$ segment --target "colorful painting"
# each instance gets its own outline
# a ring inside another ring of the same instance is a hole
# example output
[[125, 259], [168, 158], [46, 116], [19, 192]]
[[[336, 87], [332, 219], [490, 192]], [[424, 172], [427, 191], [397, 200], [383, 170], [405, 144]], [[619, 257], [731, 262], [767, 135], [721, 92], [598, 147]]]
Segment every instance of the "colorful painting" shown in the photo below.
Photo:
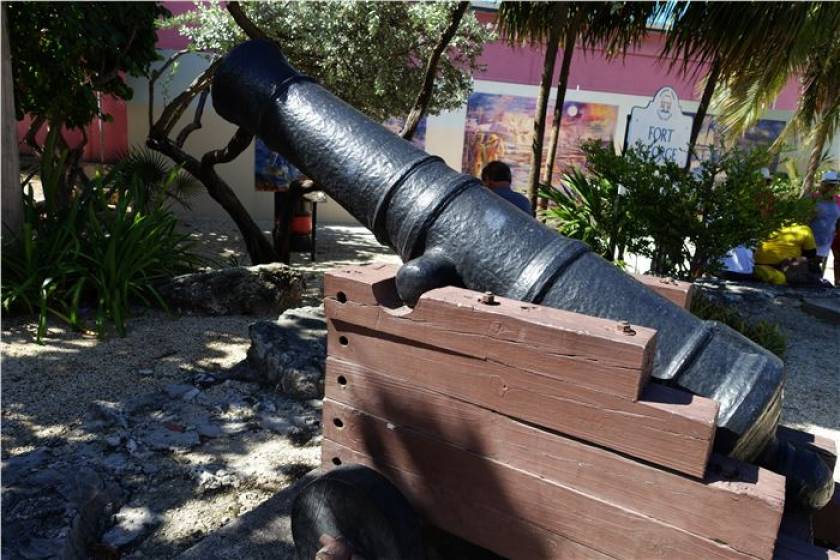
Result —
[[[754, 126], [747, 130], [743, 137], [737, 142], [738, 148], [747, 149], [759, 146], [767, 146], [773, 143], [779, 136], [786, 125], [785, 121], [761, 119]], [[712, 148], [718, 151], [722, 150], [723, 144], [721, 125], [711, 116], [706, 116], [697, 139], [695, 150], [698, 161], [705, 161], [710, 157]], [[692, 117], [694, 113], [684, 113]]]
[[[255, 145], [255, 190], [260, 191], [274, 192], [287, 190], [291, 182], [296, 179], [302, 177], [302, 173], [279, 154], [271, 150], [258, 138]], [[412, 142], [423, 150], [425, 145], [426, 123], [427, 119], [424, 117], [419, 123]], [[405, 119], [391, 118], [382, 125], [396, 134], [400, 133]]]
[[[513, 176], [513, 187], [522, 190], [526, 188], [529, 169], [534, 116], [536, 109], [536, 99], [529, 97], [481, 93], [475, 93], [470, 96], [467, 107], [464, 150], [462, 164], [464, 172], [478, 177], [483, 166], [492, 160], [500, 160], [510, 165]], [[613, 140], [617, 125], [618, 107], [613, 105], [572, 101], [565, 101], [553, 181], [558, 182], [562, 173], [569, 165], [582, 163], [585, 159], [579, 148], [581, 142], [588, 139], [599, 139], [606, 142]], [[546, 128], [544, 159], [547, 155], [553, 114], [549, 111]], [[549, 100], [549, 108], [553, 107], [553, 100]]]
[[261, 139], [257, 138], [255, 146], [255, 190], [260, 191], [274, 192], [287, 190], [292, 181], [302, 176], [301, 172], [280, 155], [267, 147]]

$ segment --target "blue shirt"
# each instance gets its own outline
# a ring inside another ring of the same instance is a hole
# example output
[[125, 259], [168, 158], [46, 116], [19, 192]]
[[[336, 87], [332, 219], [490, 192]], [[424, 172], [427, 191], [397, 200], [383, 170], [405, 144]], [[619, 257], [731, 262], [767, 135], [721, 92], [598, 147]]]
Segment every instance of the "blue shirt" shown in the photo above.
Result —
[[520, 209], [530, 215], [531, 213], [531, 206], [529, 200], [523, 195], [514, 191], [509, 187], [503, 187], [499, 188], [491, 189], [494, 193], [500, 196]]
[[817, 245], [817, 255], [824, 257], [828, 255], [835, 233], [835, 226], [840, 216], [840, 205], [833, 199], [828, 200], [819, 200], [816, 204], [816, 215], [810, 225]]

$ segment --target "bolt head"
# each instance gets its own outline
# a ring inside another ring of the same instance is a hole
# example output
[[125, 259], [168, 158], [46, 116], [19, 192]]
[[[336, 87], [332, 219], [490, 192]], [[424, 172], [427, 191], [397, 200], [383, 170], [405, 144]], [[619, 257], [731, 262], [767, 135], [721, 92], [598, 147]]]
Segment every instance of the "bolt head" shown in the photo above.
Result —
[[629, 321], [623, 320], [616, 323], [616, 329], [617, 331], [631, 336], [636, 334], [636, 331], [632, 327]]
[[491, 304], [495, 303], [495, 297], [493, 293], [489, 291], [487, 291], [479, 297], [479, 301], [482, 303], [487, 304]]

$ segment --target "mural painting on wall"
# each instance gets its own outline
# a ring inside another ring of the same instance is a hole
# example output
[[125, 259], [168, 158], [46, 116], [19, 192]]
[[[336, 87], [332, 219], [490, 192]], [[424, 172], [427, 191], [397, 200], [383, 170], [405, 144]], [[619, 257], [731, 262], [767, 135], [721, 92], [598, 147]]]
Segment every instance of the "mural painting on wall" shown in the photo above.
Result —
[[[747, 130], [743, 137], [737, 143], [738, 147], [746, 150], [760, 146], [767, 146], [773, 143], [779, 136], [786, 125], [785, 121], [766, 119], [761, 119], [754, 126]], [[713, 117], [707, 115], [704, 119], [695, 147], [696, 156], [695, 161], [706, 161], [710, 156], [712, 148], [721, 151], [723, 140], [721, 126]], [[694, 113], [684, 113], [692, 117]]]
[[[510, 165], [513, 176], [513, 187], [522, 190], [526, 188], [530, 157], [534, 115], [536, 110], [536, 99], [532, 97], [479, 93], [473, 93], [468, 100], [462, 165], [464, 173], [479, 176], [483, 166], [490, 161], [500, 160]], [[580, 142], [590, 139], [599, 139], [606, 142], [612, 142], [616, 131], [618, 107], [613, 105], [572, 101], [565, 101], [564, 113], [560, 131], [553, 183], [557, 184], [566, 166], [583, 163], [584, 157], [579, 148]], [[546, 127], [544, 159], [547, 155], [552, 119], [551, 109], [549, 111]], [[549, 103], [549, 109], [553, 107], [553, 98]]]
[[[292, 181], [302, 177], [302, 173], [278, 153], [272, 151], [257, 137], [255, 147], [255, 189], [258, 191], [273, 192], [286, 190]], [[423, 150], [425, 144], [426, 118], [422, 118], [418, 126], [412, 142]], [[397, 135], [400, 131], [405, 119], [392, 118], [382, 124]]]

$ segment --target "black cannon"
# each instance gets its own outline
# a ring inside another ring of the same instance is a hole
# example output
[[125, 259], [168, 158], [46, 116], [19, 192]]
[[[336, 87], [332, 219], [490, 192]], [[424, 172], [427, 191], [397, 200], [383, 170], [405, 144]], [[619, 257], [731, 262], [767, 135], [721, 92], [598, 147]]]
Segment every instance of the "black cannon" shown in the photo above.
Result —
[[775, 434], [780, 414], [784, 376], [783, 361], [726, 326], [699, 319], [661, 297], [587, 249], [583, 243], [563, 237], [484, 188], [476, 178], [451, 170], [440, 158], [428, 154], [374, 122], [289, 65], [276, 45], [267, 41], [250, 41], [233, 48], [216, 72], [212, 88], [214, 109], [224, 118], [253, 133], [293, 163], [401, 257], [405, 263], [397, 275], [397, 290], [405, 303], [412, 305], [424, 291], [447, 285], [459, 285], [520, 300], [604, 318], [627, 321], [658, 330], [653, 378], [715, 400], [720, 405], [716, 450], [746, 461], [756, 461], [787, 476], [794, 492], [806, 506], [820, 507], [830, 499], [833, 486], [830, 472], [815, 453], [776, 442]]

